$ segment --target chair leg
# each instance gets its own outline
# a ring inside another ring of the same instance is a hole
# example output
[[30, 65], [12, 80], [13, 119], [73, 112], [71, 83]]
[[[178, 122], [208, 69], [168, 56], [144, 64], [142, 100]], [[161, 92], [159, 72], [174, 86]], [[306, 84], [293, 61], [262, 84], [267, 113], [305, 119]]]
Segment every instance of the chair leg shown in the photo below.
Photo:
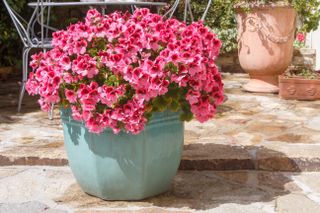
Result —
[[21, 108], [24, 95], [25, 91], [26, 84], [28, 76], [28, 55], [31, 48], [28, 47], [23, 49], [22, 68], [22, 82], [20, 90], [19, 100], [18, 105], [18, 113], [22, 112], [21, 111]]
[[54, 112], [54, 104], [51, 104], [50, 109], [48, 113], [48, 116], [49, 120], [53, 120]]
[[21, 111], [21, 107], [24, 94], [25, 90], [25, 84], [23, 81], [20, 89], [19, 101], [18, 104], [18, 113], [22, 112]]

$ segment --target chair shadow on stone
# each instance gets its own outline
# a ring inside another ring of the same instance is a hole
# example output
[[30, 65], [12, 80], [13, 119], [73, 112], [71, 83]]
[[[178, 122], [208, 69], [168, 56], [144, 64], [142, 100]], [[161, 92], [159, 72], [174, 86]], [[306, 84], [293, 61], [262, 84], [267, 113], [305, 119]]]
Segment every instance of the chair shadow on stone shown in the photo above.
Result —
[[[259, 202], [268, 203], [273, 201], [279, 196], [283, 196], [292, 192], [300, 190], [291, 179], [291, 175], [297, 174], [301, 171], [300, 165], [289, 159], [282, 153], [265, 148], [250, 147], [242, 148], [238, 146], [234, 146], [214, 144], [193, 144], [184, 146], [184, 156], [181, 162], [180, 170], [176, 176], [169, 191], [160, 195], [140, 201], [125, 202], [121, 201], [105, 201], [95, 197], [90, 196], [83, 192], [77, 184], [71, 185], [64, 195], [56, 199], [63, 204], [72, 205], [76, 207], [85, 206], [88, 208], [103, 207], [117, 207], [122, 208], [138, 206], [149, 207], [174, 208], [183, 208], [197, 210], [206, 210], [216, 208], [224, 204], [234, 204], [247, 205]], [[248, 152], [247, 157], [236, 154], [244, 151]], [[188, 153], [192, 151], [194, 153], [192, 159]], [[279, 170], [293, 172], [270, 172]]]
[[[0, 82], [0, 123], [8, 123], [8, 124], [17, 122], [20, 120], [20, 116], [16, 116], [18, 115], [17, 111], [17, 107], [19, 95], [19, 86], [17, 82], [21, 80], [17, 76], [13, 75], [8, 77], [7, 81]], [[22, 105], [22, 109], [20, 113], [20, 115], [38, 111], [40, 110], [40, 107], [37, 101], [39, 97], [33, 97], [26, 94]]]

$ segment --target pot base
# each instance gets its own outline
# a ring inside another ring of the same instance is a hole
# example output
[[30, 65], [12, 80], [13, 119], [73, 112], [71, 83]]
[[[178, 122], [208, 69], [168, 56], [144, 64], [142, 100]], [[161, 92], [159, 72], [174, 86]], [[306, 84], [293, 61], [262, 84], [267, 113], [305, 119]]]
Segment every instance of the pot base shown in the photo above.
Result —
[[279, 87], [271, 83], [269, 83], [265, 81], [257, 79], [251, 79], [247, 84], [243, 86], [243, 89], [248, 92], [263, 93], [278, 93], [279, 91]]

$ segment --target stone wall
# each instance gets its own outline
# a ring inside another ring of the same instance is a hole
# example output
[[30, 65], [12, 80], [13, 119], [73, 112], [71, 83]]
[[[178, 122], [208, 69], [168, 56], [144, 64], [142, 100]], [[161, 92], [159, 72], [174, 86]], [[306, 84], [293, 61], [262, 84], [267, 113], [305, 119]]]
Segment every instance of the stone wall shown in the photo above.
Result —
[[[296, 49], [294, 52], [292, 63], [293, 66], [306, 66], [315, 68], [316, 62], [316, 51], [317, 50], [313, 49], [301, 48], [303, 49]], [[231, 53], [222, 55], [218, 58], [217, 63], [220, 68], [222, 72], [237, 73], [244, 73], [244, 72], [240, 65], [237, 52], [233, 53]]]
[[304, 66], [311, 67], [315, 69], [316, 65], [316, 51], [315, 49], [301, 48], [303, 49], [295, 50], [292, 63], [293, 66]]

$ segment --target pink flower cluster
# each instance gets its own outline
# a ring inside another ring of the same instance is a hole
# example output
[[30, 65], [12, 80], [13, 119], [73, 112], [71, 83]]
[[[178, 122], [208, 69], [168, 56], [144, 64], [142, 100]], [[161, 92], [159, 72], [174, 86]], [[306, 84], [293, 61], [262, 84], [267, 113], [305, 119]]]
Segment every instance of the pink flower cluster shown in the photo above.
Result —
[[298, 32], [296, 36], [296, 40], [299, 42], [304, 42], [306, 38], [304, 33], [300, 32]]
[[159, 15], [150, 13], [148, 9], [137, 9], [133, 15], [127, 13], [123, 14], [117, 12], [104, 16], [95, 10], [88, 11], [85, 21], [69, 26], [67, 30], [60, 31], [53, 34], [53, 49], [47, 52], [33, 55], [31, 65], [34, 70], [30, 74], [27, 84], [27, 91], [32, 95], [40, 94], [39, 102], [43, 110], [48, 110], [51, 104], [60, 104], [71, 108], [73, 119], [83, 121], [90, 132], [99, 133], [106, 128], [112, 128], [116, 134], [122, 129], [137, 135], [143, 130], [147, 120], [145, 116], [147, 109], [155, 98], [166, 95], [171, 87], [176, 87], [184, 90], [186, 95], [184, 99], [197, 120], [204, 122], [213, 117], [217, 106], [223, 102], [223, 83], [219, 72], [215, 64], [215, 60], [219, 53], [222, 42], [200, 22], [187, 25], [174, 19], [165, 20]]

